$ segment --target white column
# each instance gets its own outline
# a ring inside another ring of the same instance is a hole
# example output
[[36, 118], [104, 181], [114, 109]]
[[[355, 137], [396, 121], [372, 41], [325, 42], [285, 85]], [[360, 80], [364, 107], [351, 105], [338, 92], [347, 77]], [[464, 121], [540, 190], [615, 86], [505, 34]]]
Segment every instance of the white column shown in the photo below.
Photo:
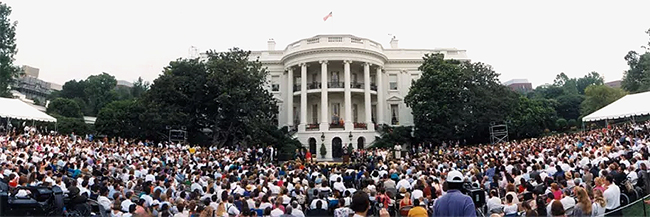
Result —
[[377, 106], [376, 104], [377, 110], [377, 117], [376, 117], [378, 126], [379, 125], [384, 124], [384, 92], [383, 75], [382, 68], [378, 67], [376, 72], [377, 82], [376, 84], [377, 88]]
[[307, 118], [307, 65], [306, 63], [302, 63], [300, 64], [301, 68], [301, 82], [300, 88], [301, 86], [301, 92], [300, 117], [300, 124], [299, 129], [300, 131], [304, 131], [306, 130]]
[[293, 126], [293, 98], [294, 98], [293, 91], [293, 87], [294, 83], [293, 80], [293, 70], [291, 67], [287, 68], [287, 77], [288, 75], [287, 84], [287, 96], [288, 94], [287, 101], [287, 119], [288, 117], [287, 125], [289, 126]]
[[328, 71], [327, 67], [328, 61], [326, 60], [322, 60], [320, 61], [321, 67], [321, 114], [320, 127], [320, 131], [326, 131], [329, 129], [328, 108], [328, 86], [327, 81]]
[[374, 130], [374, 124], [373, 126], [371, 115], [372, 117], [371, 108], [371, 104], [370, 85], [371, 81], [370, 80], [370, 64], [368, 63], [364, 63], [364, 94], [365, 116], [365, 121], [368, 130]]
[[345, 116], [344, 123], [345, 131], [349, 131], [353, 130], [354, 126], [352, 122], [352, 109], [351, 94], [351, 90], [350, 86], [351, 84], [351, 80], [350, 65], [352, 61], [348, 60], [344, 60], [344, 90]]

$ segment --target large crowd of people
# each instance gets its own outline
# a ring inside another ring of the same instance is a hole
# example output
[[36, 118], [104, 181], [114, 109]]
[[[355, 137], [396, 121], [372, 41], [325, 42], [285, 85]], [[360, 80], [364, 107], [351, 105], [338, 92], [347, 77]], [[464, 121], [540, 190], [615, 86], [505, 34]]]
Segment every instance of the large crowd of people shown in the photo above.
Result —
[[[194, 147], [170, 143], [157, 143], [119, 139], [109, 140], [85, 138], [81, 136], [43, 134], [31, 129], [19, 134], [0, 135], [0, 178], [11, 187], [10, 191], [17, 197], [29, 197], [32, 193], [18, 186], [60, 187], [70, 199], [66, 210], [83, 209], [88, 201], [96, 201], [108, 215], [115, 217], [143, 216], [178, 217], [201, 216], [211, 217], [232, 216], [383, 216], [474, 216], [481, 213], [498, 216], [586, 216], [621, 215], [621, 194], [639, 188], [644, 196], [650, 192], [649, 150], [650, 142], [650, 122], [641, 124], [628, 124], [572, 134], [564, 134], [491, 145], [462, 146], [456, 145], [435, 146], [430, 144], [410, 145], [409, 151], [396, 153], [395, 149], [355, 150], [352, 163], [324, 163], [308, 158], [314, 153], [298, 154], [295, 160], [278, 163], [272, 147], [238, 147], [234, 148]], [[472, 196], [468, 189], [482, 189], [485, 195], [485, 204]]]

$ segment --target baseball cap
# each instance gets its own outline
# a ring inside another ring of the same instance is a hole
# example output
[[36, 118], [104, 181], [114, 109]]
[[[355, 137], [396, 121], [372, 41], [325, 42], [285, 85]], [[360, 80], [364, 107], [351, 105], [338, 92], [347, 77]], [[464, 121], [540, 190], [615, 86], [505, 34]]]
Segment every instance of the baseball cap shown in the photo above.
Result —
[[464, 178], [461, 172], [457, 171], [458, 170], [453, 170], [447, 174], [447, 178], [446, 181], [450, 183], [460, 183], [464, 182]]

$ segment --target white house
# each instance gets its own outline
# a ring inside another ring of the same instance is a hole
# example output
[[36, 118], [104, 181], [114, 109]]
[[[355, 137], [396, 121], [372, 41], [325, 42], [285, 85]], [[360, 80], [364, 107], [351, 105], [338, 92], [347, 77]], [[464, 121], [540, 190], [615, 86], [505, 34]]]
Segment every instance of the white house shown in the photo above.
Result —
[[398, 47], [398, 41], [394, 37], [390, 42], [390, 48], [385, 48], [376, 41], [351, 35], [318, 35], [289, 44], [284, 50], [275, 50], [275, 43], [272, 39], [268, 41], [268, 50], [252, 51], [250, 60], [259, 59], [269, 71], [268, 87], [279, 103], [278, 126], [287, 126], [297, 131], [294, 135], [307, 148], [320, 159], [320, 147], [323, 142], [327, 149], [325, 160], [341, 157], [343, 144], [352, 144], [354, 148], [363, 148], [372, 143], [379, 134], [376, 129], [380, 124], [411, 126], [413, 122], [411, 111], [403, 101], [409, 90], [412, 81], [418, 79], [421, 73], [417, 68], [422, 64], [424, 55], [428, 53], [443, 53], [447, 59], [469, 60], [465, 50], [452, 49], [403, 49]]

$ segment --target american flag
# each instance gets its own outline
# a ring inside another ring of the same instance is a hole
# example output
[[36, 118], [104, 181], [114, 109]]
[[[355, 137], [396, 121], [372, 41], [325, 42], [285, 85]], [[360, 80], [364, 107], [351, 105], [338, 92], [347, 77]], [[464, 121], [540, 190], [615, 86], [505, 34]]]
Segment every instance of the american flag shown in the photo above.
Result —
[[322, 19], [325, 21], [329, 18], [332, 17], [332, 12], [331, 12]]

